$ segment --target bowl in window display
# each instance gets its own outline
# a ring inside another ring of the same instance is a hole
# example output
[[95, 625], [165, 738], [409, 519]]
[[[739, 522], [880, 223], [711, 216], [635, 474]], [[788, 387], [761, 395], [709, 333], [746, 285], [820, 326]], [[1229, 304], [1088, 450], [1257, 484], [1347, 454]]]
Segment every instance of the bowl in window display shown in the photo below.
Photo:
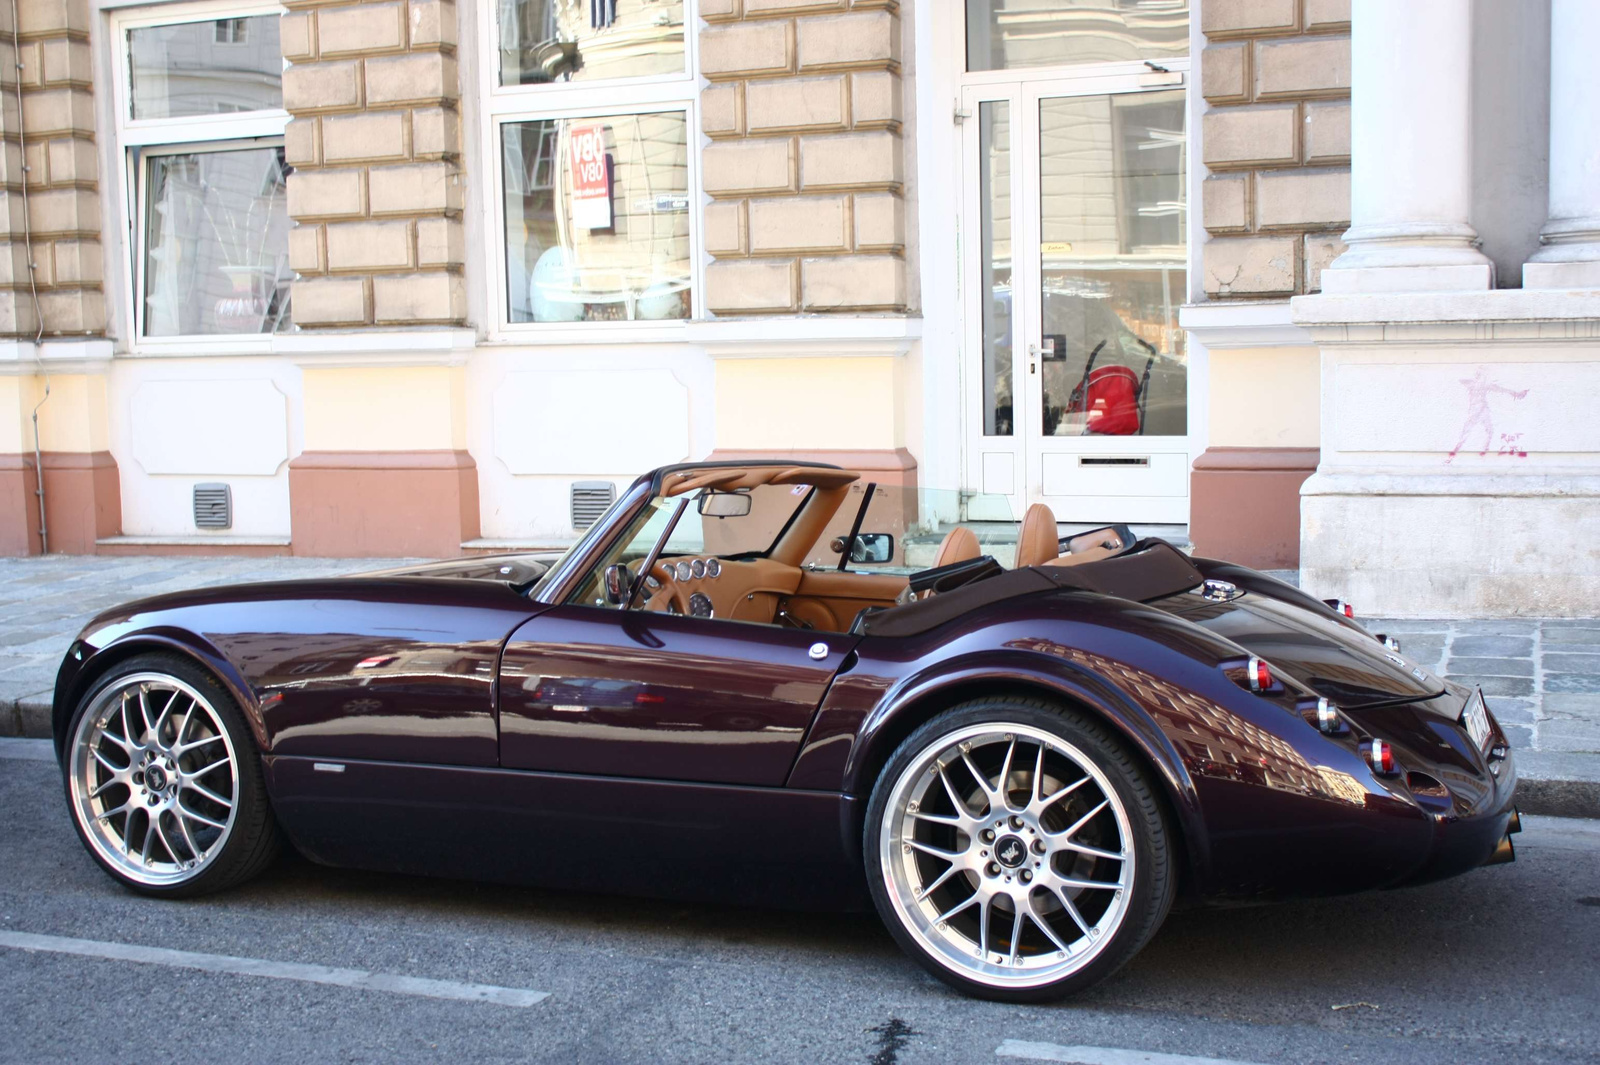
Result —
[[261, 331], [270, 303], [269, 295], [275, 278], [264, 266], [225, 266], [220, 269], [231, 281], [231, 293], [216, 299], [213, 310], [214, 323], [217, 330], [226, 333], [257, 333]]

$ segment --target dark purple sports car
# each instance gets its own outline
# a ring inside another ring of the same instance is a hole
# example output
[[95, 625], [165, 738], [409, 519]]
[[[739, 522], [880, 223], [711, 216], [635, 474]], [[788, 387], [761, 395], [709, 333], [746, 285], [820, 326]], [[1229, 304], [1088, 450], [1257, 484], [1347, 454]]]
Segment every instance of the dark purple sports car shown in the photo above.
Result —
[[1516, 774], [1506, 740], [1478, 692], [1438, 679], [1353, 622], [1351, 612], [1246, 568], [1195, 557], [1116, 525], [1061, 539], [1050, 511], [1036, 505], [992, 557], [953, 505], [832, 467], [797, 462], [671, 466], [642, 477], [565, 555], [469, 559], [358, 577], [201, 590], [143, 600], [99, 616], [69, 648], [56, 687], [54, 730], [74, 824], [95, 861], [133, 891], [174, 898], [227, 888], [262, 870], [284, 838], [313, 860], [333, 865], [635, 893], [828, 908], [873, 905], [908, 954], [968, 993], [1014, 1001], [1059, 997], [1114, 972], [1156, 932], [1175, 899], [1251, 900], [1409, 885], [1511, 859]]

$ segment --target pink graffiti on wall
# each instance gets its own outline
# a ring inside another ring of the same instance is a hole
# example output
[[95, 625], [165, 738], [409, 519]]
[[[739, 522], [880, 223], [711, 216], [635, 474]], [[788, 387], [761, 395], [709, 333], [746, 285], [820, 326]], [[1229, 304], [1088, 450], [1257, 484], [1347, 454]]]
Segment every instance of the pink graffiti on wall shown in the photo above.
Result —
[[[1478, 455], [1487, 455], [1494, 444], [1495, 436], [1494, 420], [1489, 400], [1490, 395], [1498, 393], [1520, 400], [1526, 397], [1528, 390], [1513, 390], [1488, 380], [1486, 368], [1479, 366], [1473, 378], [1459, 380], [1467, 392], [1467, 411], [1458, 440], [1445, 459], [1447, 465], [1461, 452], [1469, 437], [1481, 432], [1482, 443]], [[1500, 433], [1497, 454], [1527, 457], [1527, 452], [1519, 445], [1523, 433]]]

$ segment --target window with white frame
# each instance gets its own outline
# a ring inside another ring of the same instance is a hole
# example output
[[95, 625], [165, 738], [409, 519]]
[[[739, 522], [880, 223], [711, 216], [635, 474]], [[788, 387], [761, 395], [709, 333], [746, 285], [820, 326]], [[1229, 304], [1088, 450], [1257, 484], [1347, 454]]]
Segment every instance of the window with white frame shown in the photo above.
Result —
[[282, 63], [277, 5], [201, 3], [119, 12], [113, 24], [118, 79], [116, 99], [118, 146], [125, 160], [125, 202], [129, 203], [130, 284], [136, 337], [150, 340], [274, 333], [289, 327], [288, 211], [283, 136], [287, 115], [282, 106]]
[[496, 250], [506, 324], [683, 320], [694, 314], [691, 197], [697, 161], [689, 133], [698, 89], [692, 76], [692, 45], [683, 32], [691, 0], [498, 0], [492, 27], [498, 59], [488, 110], [491, 138], [501, 154], [498, 183], [503, 246]]

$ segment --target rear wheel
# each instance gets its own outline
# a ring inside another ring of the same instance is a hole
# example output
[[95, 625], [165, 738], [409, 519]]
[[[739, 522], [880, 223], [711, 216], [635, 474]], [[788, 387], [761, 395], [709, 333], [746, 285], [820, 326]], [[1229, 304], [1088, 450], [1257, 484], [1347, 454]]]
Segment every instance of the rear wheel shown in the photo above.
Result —
[[142, 655], [114, 667], [79, 704], [68, 730], [66, 788], [79, 837], [100, 866], [126, 886], [144, 894], [173, 897], [196, 895], [226, 888], [256, 874], [274, 857], [279, 845], [279, 834], [268, 805], [260, 761], [242, 713], [225, 689], [203, 669], [172, 655]]
[[1093, 720], [1040, 700], [992, 697], [957, 706], [924, 724], [895, 751], [878, 782], [868, 806], [865, 847], [870, 888], [881, 916], [904, 949], [940, 978], [970, 994], [1013, 1002], [1058, 999], [1108, 976], [1136, 953], [1161, 924], [1171, 904], [1176, 880], [1161, 806], [1139, 764], [1108, 729]]

